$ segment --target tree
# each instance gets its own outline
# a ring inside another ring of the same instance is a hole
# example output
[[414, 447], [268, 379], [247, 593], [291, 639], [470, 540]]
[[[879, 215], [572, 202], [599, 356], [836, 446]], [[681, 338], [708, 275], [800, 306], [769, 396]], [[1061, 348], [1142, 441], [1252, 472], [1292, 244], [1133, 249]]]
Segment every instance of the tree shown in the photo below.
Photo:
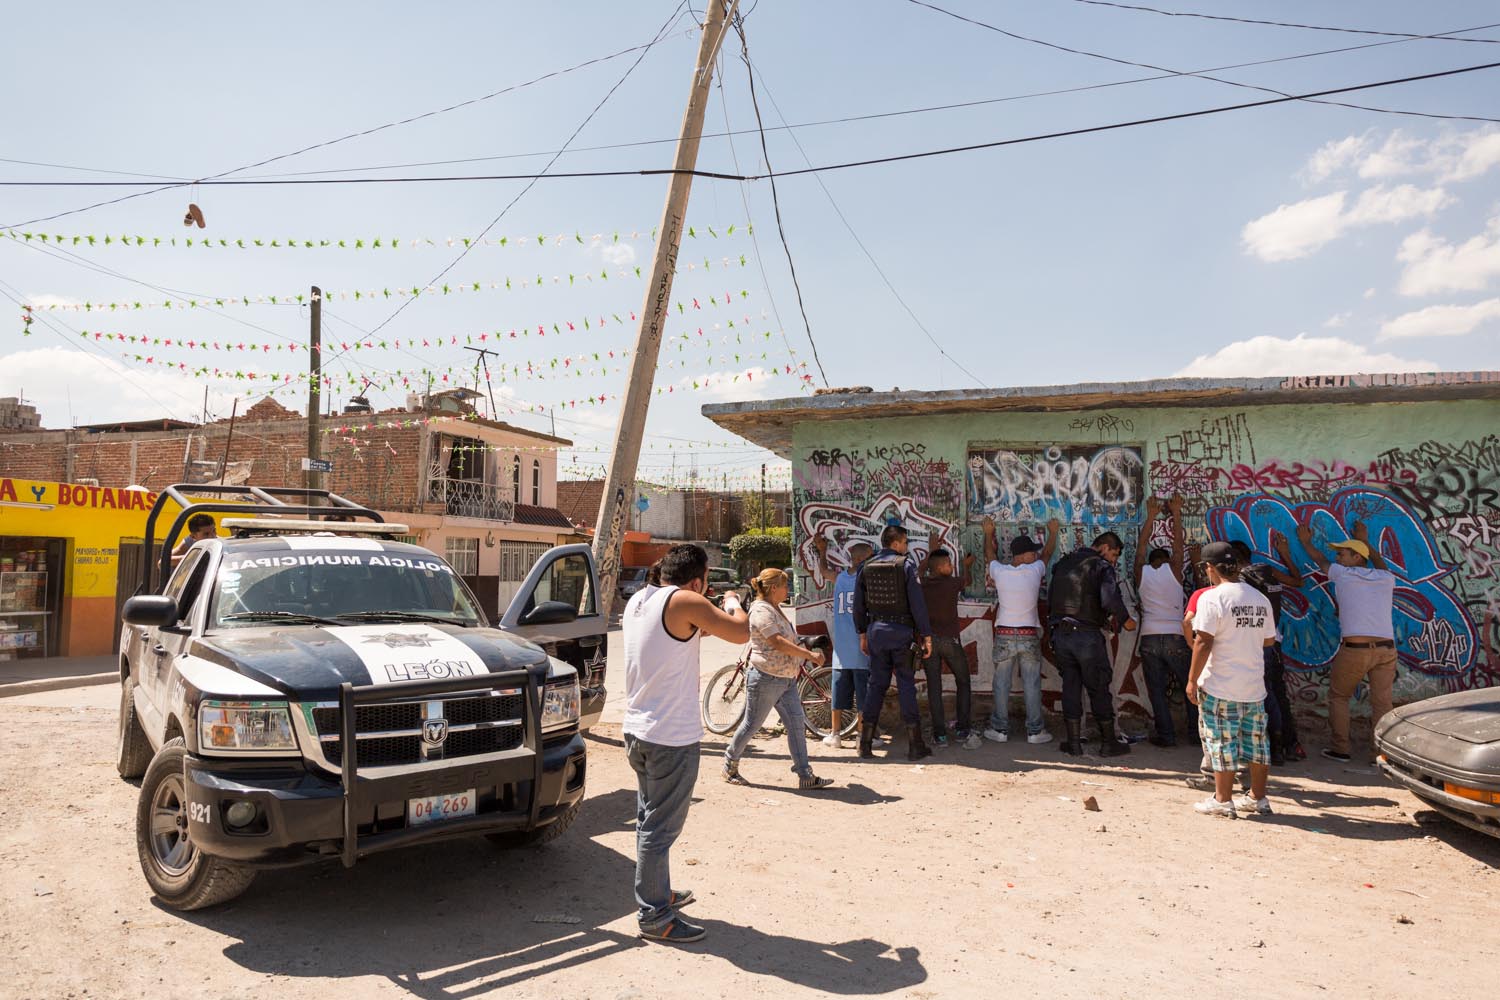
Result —
[[772, 533], [746, 533], [734, 536], [729, 543], [730, 556], [740, 565], [742, 574], [748, 577], [767, 567], [784, 568], [791, 564], [790, 529], [771, 529]]
[[[747, 533], [759, 531], [763, 525], [768, 528], [779, 525], [777, 506], [773, 498], [767, 497], [763, 505], [760, 492], [748, 491], [743, 493], [739, 497], [741, 508], [743, 530]], [[764, 512], [764, 521], [761, 519]]]

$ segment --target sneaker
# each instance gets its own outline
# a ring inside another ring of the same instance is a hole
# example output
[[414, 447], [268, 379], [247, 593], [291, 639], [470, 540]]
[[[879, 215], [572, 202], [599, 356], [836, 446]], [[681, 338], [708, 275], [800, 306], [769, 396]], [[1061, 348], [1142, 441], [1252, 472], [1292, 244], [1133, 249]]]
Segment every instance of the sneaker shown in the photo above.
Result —
[[799, 790], [818, 790], [830, 786], [834, 783], [832, 779], [822, 778], [810, 773], [808, 774], [799, 776]]
[[1321, 755], [1326, 758], [1334, 761], [1346, 763], [1350, 761], [1351, 757], [1349, 754], [1336, 751], [1330, 748], [1325, 748], [1321, 750]]
[[1226, 802], [1220, 802], [1216, 797], [1212, 795], [1199, 802], [1195, 803], [1194, 807], [1195, 811], [1201, 814], [1235, 819], [1237, 815], [1234, 801]]
[[1172, 748], [1177, 746], [1177, 742], [1175, 738], [1162, 736], [1154, 733], [1148, 738], [1151, 745], [1161, 748]]
[[1307, 758], [1307, 753], [1299, 742], [1294, 744], [1287, 752], [1286, 755], [1289, 759], [1293, 759], [1299, 761], [1305, 761]]
[[1044, 744], [1052, 741], [1053, 737], [1050, 731], [1044, 730], [1037, 733], [1028, 734], [1027, 739], [1028, 744]]
[[822, 739], [822, 745], [831, 749], [842, 749], [842, 741], [839, 735], [835, 733], [831, 733]]
[[934, 749], [945, 749], [949, 747], [949, 737], [945, 734], [935, 734], [932, 741]]
[[1008, 742], [1008, 733], [990, 728], [986, 728], [983, 733], [983, 738], [998, 743], [1004, 743]]
[[737, 763], [725, 761], [722, 771], [723, 780], [727, 783], [742, 786], [748, 786], [749, 782], [740, 774]]
[[983, 740], [981, 736], [978, 732], [970, 732], [965, 739], [963, 746], [965, 750], [973, 750], [978, 749], [982, 746]]
[[701, 926], [690, 923], [678, 916], [674, 916], [668, 923], [659, 928], [651, 929], [641, 928], [640, 935], [644, 939], [673, 944], [683, 944], [697, 941], [706, 936], [706, 929]]
[[691, 889], [684, 889], [682, 890], [671, 890], [669, 900], [669, 906], [675, 909], [689, 905], [695, 901], [695, 895]]
[[1248, 793], [1234, 796], [1233, 801], [1234, 808], [1239, 814], [1256, 815], [1272, 815], [1272, 810], [1268, 798], [1264, 797], [1257, 799], [1252, 798]]

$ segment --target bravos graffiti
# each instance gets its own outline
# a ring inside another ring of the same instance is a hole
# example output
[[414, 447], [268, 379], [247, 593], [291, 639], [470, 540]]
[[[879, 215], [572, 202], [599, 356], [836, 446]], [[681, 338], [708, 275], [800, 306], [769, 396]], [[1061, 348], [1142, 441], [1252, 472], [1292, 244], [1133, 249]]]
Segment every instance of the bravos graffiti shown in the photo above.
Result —
[[1336, 491], [1326, 504], [1314, 502], [1295, 504], [1268, 494], [1252, 494], [1239, 498], [1233, 505], [1210, 509], [1207, 520], [1210, 537], [1216, 540], [1242, 540], [1251, 547], [1260, 561], [1276, 562], [1274, 540], [1277, 535], [1293, 540], [1291, 551], [1307, 581], [1300, 590], [1288, 588], [1284, 594], [1280, 628], [1289, 668], [1309, 670], [1331, 663], [1340, 640], [1335, 588], [1295, 543], [1296, 527], [1306, 523], [1325, 552], [1331, 542], [1349, 539], [1348, 530], [1357, 519], [1367, 524], [1370, 538], [1397, 577], [1394, 611], [1397, 651], [1404, 666], [1423, 673], [1442, 676], [1464, 674], [1474, 668], [1478, 646], [1475, 624], [1467, 608], [1444, 582], [1457, 568], [1443, 562], [1433, 535], [1411, 507], [1395, 495], [1355, 485]]
[[828, 563], [836, 571], [850, 565], [847, 549], [855, 542], [865, 542], [878, 551], [880, 534], [888, 524], [899, 524], [907, 529], [911, 556], [918, 561], [926, 557], [929, 534], [939, 532], [940, 544], [951, 547], [951, 525], [918, 509], [916, 499], [885, 493], [864, 509], [837, 503], [806, 503], [798, 512], [799, 535], [802, 539], [795, 552], [798, 563], [812, 578], [815, 586], [821, 588], [831, 581], [825, 578], [815, 542], [820, 537], [828, 540]]
[[1135, 519], [1144, 491], [1144, 465], [1140, 448], [1125, 446], [1032, 445], [970, 448], [968, 463], [968, 518], [973, 522], [990, 515], [998, 521], [1043, 520], [1056, 516], [1061, 521], [1088, 525], [1117, 523]]

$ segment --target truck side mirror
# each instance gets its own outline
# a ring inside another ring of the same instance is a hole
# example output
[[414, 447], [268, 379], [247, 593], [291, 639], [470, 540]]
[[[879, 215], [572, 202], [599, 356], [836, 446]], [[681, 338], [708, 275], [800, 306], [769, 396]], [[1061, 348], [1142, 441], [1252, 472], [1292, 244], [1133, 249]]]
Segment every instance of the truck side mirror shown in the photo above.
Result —
[[176, 601], [169, 597], [157, 595], [142, 595], [129, 598], [122, 609], [122, 618], [127, 624], [151, 627], [168, 627], [176, 623], [179, 617]]
[[542, 601], [519, 619], [518, 624], [522, 626], [551, 625], [571, 623], [577, 619], [577, 608], [568, 603], [559, 601]]

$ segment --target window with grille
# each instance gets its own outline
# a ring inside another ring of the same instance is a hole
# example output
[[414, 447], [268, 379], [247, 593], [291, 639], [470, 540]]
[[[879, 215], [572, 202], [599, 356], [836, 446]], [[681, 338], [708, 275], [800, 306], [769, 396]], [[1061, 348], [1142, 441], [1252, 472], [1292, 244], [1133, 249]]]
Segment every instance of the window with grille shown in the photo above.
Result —
[[536, 543], [501, 541], [500, 546], [500, 581], [505, 582], [522, 582], [532, 567], [551, 547], [545, 543]]
[[539, 460], [534, 459], [532, 470], [532, 506], [541, 506], [541, 468]]
[[475, 537], [450, 537], [445, 539], [445, 557], [459, 576], [479, 576], [479, 539]]

